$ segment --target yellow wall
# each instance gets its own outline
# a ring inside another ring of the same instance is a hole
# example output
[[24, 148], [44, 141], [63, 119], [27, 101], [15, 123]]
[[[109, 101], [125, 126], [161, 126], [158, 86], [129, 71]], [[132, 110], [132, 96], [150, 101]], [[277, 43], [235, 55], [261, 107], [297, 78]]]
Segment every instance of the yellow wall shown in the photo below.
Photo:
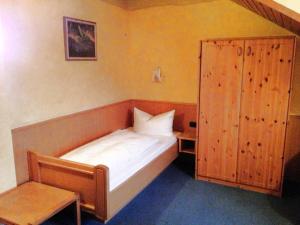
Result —
[[[4, 48], [0, 48], [0, 192], [15, 185], [15, 177], [13, 155], [10, 130], [19, 126], [99, 106], [105, 104], [129, 98], [129, 86], [124, 74], [127, 70], [125, 60], [128, 55], [128, 38], [127, 34], [128, 14], [125, 10], [98, 0], [45, 0], [41, 1], [31, 0], [2, 0], [0, 10], [1, 19], [0, 26], [0, 41], [3, 40]], [[68, 16], [97, 22], [98, 36], [98, 61], [65, 62], [63, 34], [63, 16]]]
[[[203, 3], [179, 6], [163, 6], [131, 11], [126, 11], [107, 2], [119, 5], [117, 0], [46, 0], [42, 1], [30, 0], [2, 0], [0, 10], [0, 192], [15, 185], [15, 177], [13, 155], [10, 130], [19, 126], [95, 107], [128, 98], [138, 98], [164, 100], [169, 100], [179, 102], [196, 102], [199, 59], [199, 40], [206, 38], [244, 36], [281, 35], [290, 33], [237, 5], [227, 0], [202, 0]], [[98, 36], [98, 61], [67, 62], [64, 58], [63, 31], [62, 16], [79, 18], [97, 22]], [[156, 84], [151, 81], [152, 70], [157, 66], [161, 67], [164, 78], [162, 83]]]
[[[227, 0], [222, 0], [218, 1], [209, 1], [204, 3], [181, 6], [172, 6], [156, 7], [138, 10], [130, 12], [130, 33], [131, 77], [134, 81], [134, 96], [137, 98], [164, 100], [169, 100], [179, 102], [196, 102], [199, 68], [199, 40], [204, 39], [213, 38], [251, 36], [287, 35], [291, 33], [234, 3]], [[151, 82], [151, 77], [153, 69], [160, 65], [164, 78], [163, 82], [158, 84]]]
[[220, 1], [218, 0], [123, 0], [125, 3], [126, 4], [120, 7], [124, 7], [127, 9], [131, 10], [135, 10], [144, 8], [161, 6], [172, 5], [185, 5], [199, 3], [216, 1]]

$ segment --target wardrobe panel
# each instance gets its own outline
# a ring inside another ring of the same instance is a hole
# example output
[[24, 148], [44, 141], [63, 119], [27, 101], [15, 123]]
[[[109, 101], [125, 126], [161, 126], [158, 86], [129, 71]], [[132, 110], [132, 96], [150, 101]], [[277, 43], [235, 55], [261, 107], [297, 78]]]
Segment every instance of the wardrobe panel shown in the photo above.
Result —
[[287, 118], [289, 100], [290, 84], [293, 61], [293, 51], [294, 39], [280, 39], [258, 39], [245, 41], [245, 55], [242, 91], [241, 112], [239, 136], [238, 175], [238, 182], [249, 185], [279, 191], [281, 186], [284, 146]]
[[200, 95], [199, 124], [197, 162], [197, 175], [200, 176], [214, 178], [233, 182], [237, 181], [236, 180], [238, 141], [238, 130], [240, 106], [243, 60], [244, 44], [244, 40], [222, 40], [218, 41], [206, 41], [202, 42], [202, 50]]

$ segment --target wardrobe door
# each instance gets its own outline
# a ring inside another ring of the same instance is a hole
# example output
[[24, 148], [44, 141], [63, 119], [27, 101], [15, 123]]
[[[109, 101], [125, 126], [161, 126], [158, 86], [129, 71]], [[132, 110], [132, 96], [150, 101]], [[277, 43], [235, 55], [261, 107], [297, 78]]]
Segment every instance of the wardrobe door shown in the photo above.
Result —
[[223, 41], [210, 41], [202, 42], [201, 76], [200, 93], [199, 126], [197, 156], [197, 175], [201, 177], [212, 178], [227, 181], [236, 181], [237, 158], [238, 144], [238, 130], [240, 106], [241, 87], [243, 62], [244, 40]]
[[241, 112], [239, 142], [238, 181], [243, 184], [251, 185], [268, 189], [279, 191], [281, 186], [282, 168], [283, 166], [284, 146], [288, 108], [291, 76], [292, 70], [294, 39], [266, 39], [262, 40], [249, 40], [245, 41], [245, 57], [243, 77]]

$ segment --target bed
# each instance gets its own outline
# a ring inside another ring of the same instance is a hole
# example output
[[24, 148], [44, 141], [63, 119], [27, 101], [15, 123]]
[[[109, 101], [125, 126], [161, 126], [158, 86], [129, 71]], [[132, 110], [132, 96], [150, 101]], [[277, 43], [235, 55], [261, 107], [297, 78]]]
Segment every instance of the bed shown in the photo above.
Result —
[[101, 138], [75, 149], [60, 155], [49, 156], [38, 154], [32, 151], [28, 151], [28, 160], [30, 180], [43, 183], [62, 188], [80, 193], [81, 202], [81, 206], [83, 210], [90, 212], [100, 219], [105, 222], [110, 219], [142, 190], [170, 164], [178, 156], [176, 134], [169, 136], [139, 134], [128, 128], [129, 129], [119, 130]]

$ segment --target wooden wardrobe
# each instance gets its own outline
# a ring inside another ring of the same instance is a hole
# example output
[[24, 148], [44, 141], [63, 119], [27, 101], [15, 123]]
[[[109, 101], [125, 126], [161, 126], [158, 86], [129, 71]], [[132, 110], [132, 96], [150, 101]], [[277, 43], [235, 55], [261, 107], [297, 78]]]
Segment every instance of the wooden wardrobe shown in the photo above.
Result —
[[288, 116], [295, 43], [295, 37], [269, 37], [265, 38], [258, 38], [215, 40], [201, 41], [201, 68], [198, 113], [198, 135], [196, 161], [196, 179], [209, 181], [275, 195], [281, 195], [284, 166], [284, 158], [285, 140]]

